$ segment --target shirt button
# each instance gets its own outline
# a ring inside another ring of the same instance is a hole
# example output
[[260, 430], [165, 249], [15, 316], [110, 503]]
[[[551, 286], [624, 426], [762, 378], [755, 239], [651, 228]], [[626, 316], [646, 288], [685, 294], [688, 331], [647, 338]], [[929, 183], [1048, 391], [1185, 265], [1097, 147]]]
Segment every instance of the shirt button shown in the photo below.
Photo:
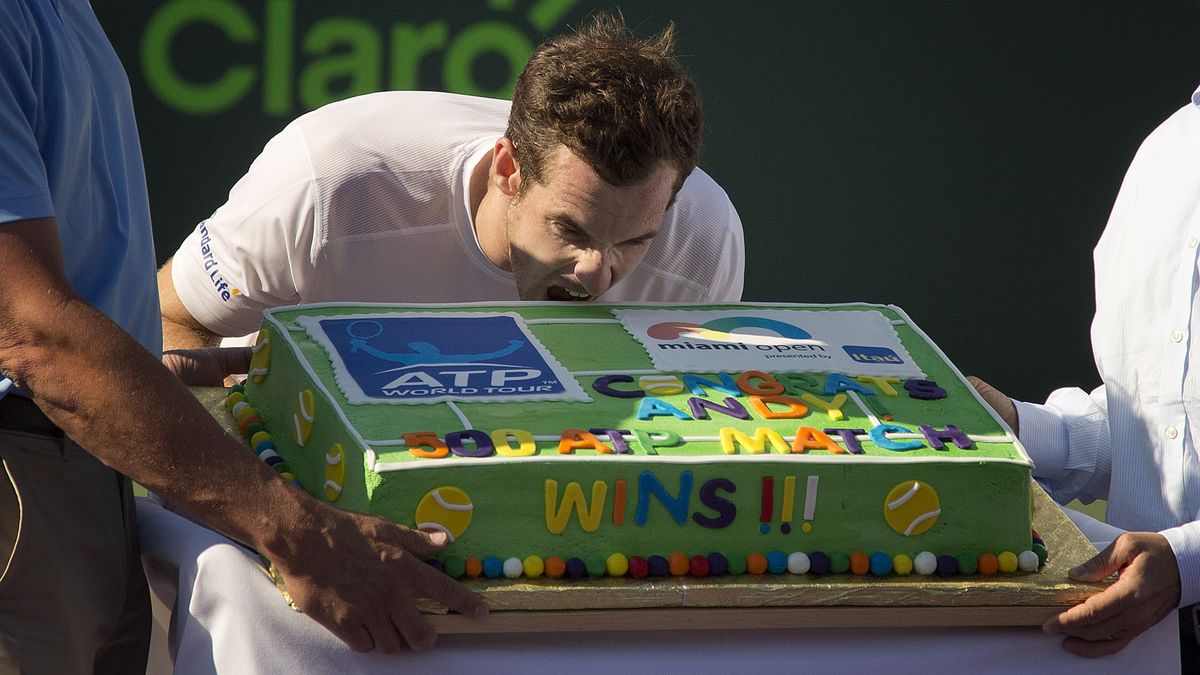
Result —
[[1170, 338], [1175, 343], [1181, 342], [1183, 336], [1182, 332], [1178, 330], [1171, 331]]
[[1200, 240], [1194, 237], [1191, 237], [1186, 242], [1186, 246], [1189, 248], [1196, 248]]
[[1172, 426], [1166, 427], [1165, 434], [1168, 439], [1173, 439], [1177, 438], [1178, 434], [1178, 430]]

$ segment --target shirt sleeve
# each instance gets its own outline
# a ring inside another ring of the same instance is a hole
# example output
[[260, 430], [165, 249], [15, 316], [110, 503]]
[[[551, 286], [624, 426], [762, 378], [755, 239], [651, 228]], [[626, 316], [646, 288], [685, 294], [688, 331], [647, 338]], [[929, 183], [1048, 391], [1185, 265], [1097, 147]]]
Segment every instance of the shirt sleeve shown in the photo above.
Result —
[[1200, 602], [1200, 521], [1195, 521], [1161, 531], [1162, 535], [1167, 539], [1175, 555], [1180, 576], [1181, 590], [1179, 606], [1183, 607]]
[[743, 230], [741, 220], [732, 202], [726, 199], [727, 211], [727, 223], [720, 264], [711, 286], [708, 301], [720, 303], [727, 302], [740, 302], [744, 288], [745, 248]]
[[242, 178], [232, 187], [227, 201], [189, 234], [172, 259], [172, 277], [177, 295], [195, 319], [219, 336], [246, 336], [260, 327], [263, 309], [302, 302], [320, 243], [314, 232], [315, 215], [311, 164], [299, 127], [293, 123], [272, 139]]
[[30, 26], [18, 7], [5, 2], [0, 8], [0, 223], [53, 216], [54, 211], [45, 168], [34, 129], [39, 103], [32, 79], [33, 60], [37, 56], [29, 44]]
[[1035, 464], [1033, 475], [1058, 503], [1066, 504], [1076, 498], [1085, 503], [1107, 497], [1111, 471], [1111, 448], [1105, 390], [1102, 386], [1089, 394], [1078, 388], [1065, 388], [1054, 391], [1043, 405], [1014, 401], [1019, 418], [1019, 438]]
[[[1085, 503], [1106, 497], [1111, 471], [1111, 448], [1104, 386], [1088, 394], [1077, 388], [1055, 390], [1043, 405], [1015, 401], [1020, 422], [1020, 438], [1036, 465], [1033, 474], [1057, 502], [1065, 504], [1076, 498]], [[1160, 531], [1175, 553], [1181, 584], [1180, 607], [1200, 603], [1200, 520]]]

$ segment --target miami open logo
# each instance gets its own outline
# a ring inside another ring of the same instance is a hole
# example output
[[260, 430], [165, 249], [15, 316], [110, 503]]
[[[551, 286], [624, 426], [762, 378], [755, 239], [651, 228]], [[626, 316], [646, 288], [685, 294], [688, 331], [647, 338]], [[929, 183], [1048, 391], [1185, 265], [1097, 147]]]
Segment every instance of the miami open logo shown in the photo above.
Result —
[[423, 313], [416, 315], [365, 315], [321, 318], [303, 317], [299, 321], [330, 353], [337, 382], [350, 402], [429, 403], [447, 401], [566, 400], [586, 400], [576, 382], [564, 371], [515, 315], [466, 316]]
[[802, 328], [793, 324], [769, 318], [749, 316], [731, 316], [714, 319], [700, 324], [689, 322], [670, 322], [656, 323], [647, 329], [647, 335], [653, 339], [666, 341], [696, 339], [719, 343], [751, 345], [784, 345], [812, 339], [812, 335]]
[[747, 307], [725, 310], [616, 308], [613, 313], [631, 335], [640, 342], [657, 369], [666, 372], [725, 372], [759, 370], [766, 372], [835, 372], [897, 376], [913, 376], [920, 371], [908, 357], [890, 321], [877, 311], [861, 310], [831, 311]]

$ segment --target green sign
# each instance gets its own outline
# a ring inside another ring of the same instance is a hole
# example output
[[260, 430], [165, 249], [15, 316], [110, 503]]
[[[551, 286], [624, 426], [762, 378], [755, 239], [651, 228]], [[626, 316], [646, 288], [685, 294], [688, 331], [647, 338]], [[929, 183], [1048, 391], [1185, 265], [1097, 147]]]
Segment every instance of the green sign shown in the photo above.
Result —
[[[171, 0], [153, 12], [140, 40], [140, 64], [147, 85], [162, 102], [180, 112], [200, 116], [223, 113], [251, 97], [259, 98], [264, 115], [288, 117], [342, 98], [388, 89], [432, 89], [507, 99], [534, 45], [554, 29], [578, 0], [539, 0], [521, 16], [514, 16], [514, 0], [488, 0], [487, 7], [494, 15], [453, 30], [447, 19], [434, 19], [421, 23], [401, 20], [388, 25], [351, 15], [324, 16], [305, 23], [297, 19], [297, 0], [265, 0], [259, 16], [233, 0]], [[186, 76], [177, 66], [175, 52], [189, 35], [204, 34], [207, 53], [232, 55], [212, 77]], [[433, 57], [440, 59], [440, 81], [421, 82], [422, 63]], [[487, 59], [494, 65], [498, 58], [502, 76], [483, 83], [479, 75], [481, 61]], [[237, 59], [249, 46], [257, 56], [252, 59]]]

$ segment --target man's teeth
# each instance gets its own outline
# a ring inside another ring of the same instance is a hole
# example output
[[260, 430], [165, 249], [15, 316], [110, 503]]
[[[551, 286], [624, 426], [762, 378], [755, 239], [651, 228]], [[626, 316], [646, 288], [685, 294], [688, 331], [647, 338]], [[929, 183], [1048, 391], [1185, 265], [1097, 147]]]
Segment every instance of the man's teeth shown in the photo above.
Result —
[[586, 301], [593, 298], [587, 291], [576, 290], [563, 286], [550, 286], [547, 290], [547, 299], [558, 301]]

